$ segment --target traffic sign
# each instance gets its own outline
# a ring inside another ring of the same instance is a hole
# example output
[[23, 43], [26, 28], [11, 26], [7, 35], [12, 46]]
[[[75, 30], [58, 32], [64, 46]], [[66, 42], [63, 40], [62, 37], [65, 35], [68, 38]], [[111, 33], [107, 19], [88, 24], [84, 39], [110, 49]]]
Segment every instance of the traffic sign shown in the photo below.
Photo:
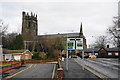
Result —
[[93, 52], [96, 50], [92, 49], [92, 53]]
[[75, 39], [73, 38], [67, 38], [67, 48], [68, 50], [75, 49]]
[[76, 38], [76, 49], [83, 49], [83, 38]]
[[73, 47], [67, 47], [67, 49], [73, 49]]
[[69, 52], [72, 53], [71, 49]]

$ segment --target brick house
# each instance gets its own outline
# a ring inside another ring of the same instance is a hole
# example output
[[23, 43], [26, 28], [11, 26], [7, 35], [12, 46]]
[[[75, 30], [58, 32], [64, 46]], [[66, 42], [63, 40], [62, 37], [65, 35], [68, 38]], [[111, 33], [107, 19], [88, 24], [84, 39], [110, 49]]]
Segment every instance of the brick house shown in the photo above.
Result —
[[22, 60], [28, 60], [32, 59], [32, 53], [28, 50], [11, 50], [3, 49], [3, 57], [4, 61], [14, 59], [19, 61]]
[[115, 56], [118, 57], [119, 57], [120, 53], [120, 48], [94, 48], [94, 52], [93, 53], [92, 48], [87, 48], [89, 49], [85, 49], [84, 53], [85, 51], [85, 55], [91, 55], [102, 56], [100, 57], [105, 56], [114, 56], [115, 58]]

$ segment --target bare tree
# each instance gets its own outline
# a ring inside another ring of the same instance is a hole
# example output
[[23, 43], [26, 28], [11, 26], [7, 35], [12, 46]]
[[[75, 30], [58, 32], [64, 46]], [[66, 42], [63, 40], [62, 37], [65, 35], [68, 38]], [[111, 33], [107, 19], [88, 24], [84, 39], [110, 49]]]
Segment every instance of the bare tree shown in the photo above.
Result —
[[2, 37], [2, 42], [3, 48], [9, 48], [10, 43], [12, 42], [14, 38], [19, 34], [16, 33], [9, 33], [3, 36]]
[[7, 31], [8, 25], [5, 25], [3, 21], [2, 20], [1, 18], [0, 20], [0, 35], [3, 36], [4, 36]]
[[107, 31], [110, 36], [111, 40], [112, 41], [114, 41], [111, 43], [114, 43], [112, 44], [118, 47], [120, 47], [120, 22], [119, 17], [115, 17], [113, 21], [114, 25], [113, 26], [108, 28]]
[[5, 34], [7, 30], [7, 26], [4, 25], [2, 19], [0, 19], [0, 61], [4, 60], [3, 59], [2, 54], [2, 38]]
[[107, 36], [98, 36], [96, 39], [95, 43], [93, 44], [95, 48], [99, 48], [104, 47], [105, 49], [107, 42], [108, 44]]

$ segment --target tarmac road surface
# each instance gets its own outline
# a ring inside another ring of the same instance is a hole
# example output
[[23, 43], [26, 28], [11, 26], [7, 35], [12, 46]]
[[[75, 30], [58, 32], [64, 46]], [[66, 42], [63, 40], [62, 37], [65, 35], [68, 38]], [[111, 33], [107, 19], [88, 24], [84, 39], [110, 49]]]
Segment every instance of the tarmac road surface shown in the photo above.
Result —
[[119, 70], [120, 72], [119, 65], [120, 65], [119, 62], [118, 58], [113, 59], [115, 58], [97, 58], [93, 59], [87, 58], [89, 59], [84, 59], [84, 64], [83, 62], [83, 60], [79, 58], [77, 58], [78, 61], [95, 70], [98, 72], [99, 72], [104, 75], [108, 77], [109, 78], [114, 79], [118, 79], [120, 75], [120, 74]]
[[47, 79], [52, 79], [52, 73], [54, 66], [54, 64], [49, 63], [46, 63], [42, 64], [30, 64], [33, 66], [29, 68], [26, 70], [25, 70], [18, 74], [14, 76], [13, 77], [8, 79], [9, 80], [17, 80], [15, 79], [20, 80], [43, 80], [41, 79], [45, 80], [43, 79], [49, 80]]

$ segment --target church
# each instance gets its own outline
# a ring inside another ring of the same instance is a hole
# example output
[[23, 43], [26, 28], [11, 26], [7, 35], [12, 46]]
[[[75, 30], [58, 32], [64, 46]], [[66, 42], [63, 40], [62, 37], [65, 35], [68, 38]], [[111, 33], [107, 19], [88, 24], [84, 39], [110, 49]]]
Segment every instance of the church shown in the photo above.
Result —
[[78, 33], [71, 33], [59, 34], [61, 33], [57, 34], [52, 34], [48, 35], [50, 34], [44, 35], [37, 35], [38, 31], [38, 24], [37, 15], [36, 15], [32, 13], [31, 12], [31, 16], [30, 14], [23, 11], [22, 14], [22, 35], [24, 42], [24, 48], [27, 49], [35, 51], [35, 50], [38, 51], [39, 51], [38, 46], [41, 46], [44, 41], [42, 40], [48, 40], [48, 38], [52, 38], [58, 36], [62, 36], [66, 38], [67, 41], [67, 37], [70, 38], [83, 38], [84, 42], [84, 48], [87, 48], [86, 39], [83, 33], [82, 22], [80, 28], [80, 32]]

